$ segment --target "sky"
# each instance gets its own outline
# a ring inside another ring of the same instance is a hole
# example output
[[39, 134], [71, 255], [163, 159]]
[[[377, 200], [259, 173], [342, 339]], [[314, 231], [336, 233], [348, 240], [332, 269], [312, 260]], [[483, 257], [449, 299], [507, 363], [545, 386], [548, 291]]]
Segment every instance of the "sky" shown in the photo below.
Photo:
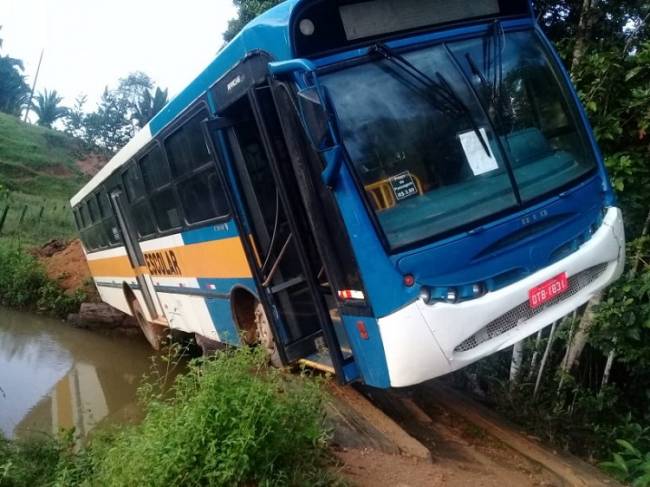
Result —
[[93, 110], [105, 86], [114, 87], [120, 78], [136, 70], [146, 72], [158, 86], [169, 89], [170, 97], [182, 90], [215, 56], [222, 43], [222, 36], [228, 21], [236, 12], [230, 0], [0, 0], [0, 37], [3, 41], [2, 53], [23, 60], [28, 81], [31, 86], [42, 48], [44, 53], [36, 91], [56, 89], [64, 98], [63, 105], [72, 106], [77, 95], [84, 94], [88, 96], [87, 110]]

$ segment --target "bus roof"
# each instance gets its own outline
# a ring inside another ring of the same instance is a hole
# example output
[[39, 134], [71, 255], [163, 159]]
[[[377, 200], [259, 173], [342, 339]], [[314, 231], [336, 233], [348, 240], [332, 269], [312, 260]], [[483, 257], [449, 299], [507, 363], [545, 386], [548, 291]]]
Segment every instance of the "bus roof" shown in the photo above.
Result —
[[71, 205], [75, 206], [102, 183], [112, 173], [127, 162], [149, 143], [157, 135], [189, 106], [200, 97], [219, 79], [245, 57], [247, 53], [261, 48], [277, 60], [291, 59], [292, 55], [289, 32], [289, 23], [293, 9], [302, 0], [287, 0], [264, 13], [246, 25], [238, 35], [220, 51], [212, 62], [182, 91], [176, 96], [109, 161], [70, 201]]

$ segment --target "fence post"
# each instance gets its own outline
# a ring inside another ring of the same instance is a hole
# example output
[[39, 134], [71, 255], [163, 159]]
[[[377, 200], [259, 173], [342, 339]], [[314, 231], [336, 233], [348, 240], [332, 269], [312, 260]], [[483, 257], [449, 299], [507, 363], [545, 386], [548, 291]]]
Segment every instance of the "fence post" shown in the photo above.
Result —
[[19, 225], [22, 225], [25, 215], [28, 209], [28, 205], [25, 205], [23, 208], [21, 215], [19, 219]]
[[4, 226], [5, 222], [10, 206], [8, 204], [4, 209], [1, 217], [0, 218], [0, 235]]

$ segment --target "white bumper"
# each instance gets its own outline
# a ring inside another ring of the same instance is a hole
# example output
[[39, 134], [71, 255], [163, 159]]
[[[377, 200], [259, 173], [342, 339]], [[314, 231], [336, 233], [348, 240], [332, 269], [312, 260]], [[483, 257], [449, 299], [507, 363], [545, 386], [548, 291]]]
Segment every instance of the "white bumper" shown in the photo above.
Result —
[[[520, 341], [576, 309], [621, 275], [624, 265], [625, 241], [621, 211], [617, 208], [609, 208], [602, 224], [590, 240], [569, 256], [513, 284], [477, 299], [457, 304], [439, 303], [428, 305], [419, 300], [390, 315], [378, 320], [386, 357], [391, 387], [403, 387], [415, 384], [452, 372]], [[566, 271], [570, 277], [604, 263], [604, 269], [591, 281], [583, 284], [577, 292], [567, 293], [566, 298], [539, 312], [517, 322], [515, 327], [487, 340], [484, 328], [509, 311], [527, 302], [529, 289]], [[471, 336], [483, 337], [476, 346], [461, 351], [456, 348]]]

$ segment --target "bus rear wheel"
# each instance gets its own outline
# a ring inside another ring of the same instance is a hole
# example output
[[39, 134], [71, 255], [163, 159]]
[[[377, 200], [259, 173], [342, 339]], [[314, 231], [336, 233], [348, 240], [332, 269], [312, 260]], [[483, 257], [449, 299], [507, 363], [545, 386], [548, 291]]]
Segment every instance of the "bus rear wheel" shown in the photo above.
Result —
[[146, 339], [154, 350], [159, 351], [165, 335], [166, 329], [159, 325], [154, 324], [148, 321], [145, 316], [139, 301], [136, 298], [131, 304], [133, 314]]
[[264, 349], [271, 365], [278, 368], [283, 366], [277, 346], [267, 317], [261, 302], [256, 301], [254, 310], [257, 339], [258, 342]]

